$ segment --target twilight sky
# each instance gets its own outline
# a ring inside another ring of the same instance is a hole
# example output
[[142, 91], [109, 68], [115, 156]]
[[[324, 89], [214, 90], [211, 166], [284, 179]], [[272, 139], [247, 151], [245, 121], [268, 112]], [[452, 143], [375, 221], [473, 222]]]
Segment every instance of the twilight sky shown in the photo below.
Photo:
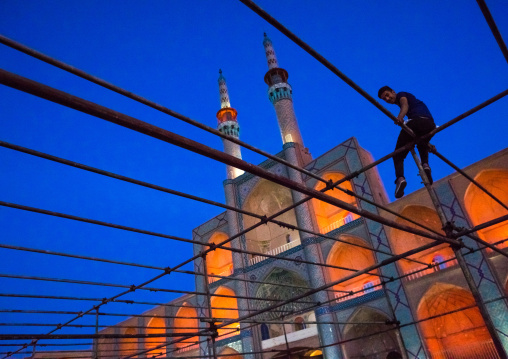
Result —
[[[354, 135], [376, 160], [393, 150], [398, 130], [391, 120], [301, 49], [237, 0], [205, 1], [26, 1], [4, 0], [0, 2], [0, 33], [10, 38], [210, 126], [216, 127], [215, 114], [220, 107], [217, 81], [219, 67], [227, 79], [231, 104], [238, 112], [242, 140], [273, 154], [283, 148], [273, 107], [269, 102], [263, 77], [267, 68], [262, 42], [264, 31], [272, 39], [280, 65], [288, 71], [296, 113], [305, 144], [316, 157]], [[372, 96], [384, 85], [412, 93], [425, 102], [440, 125], [506, 89], [508, 82], [508, 66], [475, 1], [320, 1], [258, 0], [258, 4], [319, 52]], [[225, 178], [225, 165], [107, 122], [0, 85], [0, 140], [224, 203], [222, 182]], [[0, 147], [0, 200], [183, 237], [191, 238], [193, 228], [220, 213], [221, 209], [96, 175]], [[191, 245], [8, 208], [0, 207], [0, 243], [166, 267], [181, 263], [192, 255]], [[113, 109], [219, 149], [223, 147], [221, 139], [0, 44], [0, 63], [2, 68]], [[0, 274], [8, 274], [72, 279], [131, 285], [138, 284], [157, 275], [158, 271], [2, 249]], [[440, 152], [462, 168], [506, 147], [508, 99], [504, 98], [437, 135], [432, 141]], [[1, 293], [104, 298], [123, 291], [118, 288], [1, 278]], [[10, 298], [0, 297], [0, 309], [81, 311], [89, 309], [96, 302]], [[63, 323], [73, 316], [0, 313], [0, 323]], [[486, 1], [506, 42], [508, 35], [508, 3], [503, 0]], [[194, 278], [183, 275], [173, 275], [153, 283], [153, 287], [194, 290]], [[179, 295], [166, 293], [140, 292], [125, 298], [164, 303]], [[407, 193], [421, 187], [414, 163], [408, 158], [406, 162]], [[393, 199], [393, 164], [388, 162], [378, 167], [389, 195]], [[103, 312], [140, 313], [151, 306], [109, 304]], [[54, 327], [3, 327], [1, 333], [47, 333]], [[430, 159], [435, 180], [453, 171], [431, 155]], [[262, 157], [243, 149], [243, 159], [256, 164], [263, 161]], [[121, 317], [101, 317], [101, 325], [119, 323]], [[91, 329], [65, 329], [61, 333], [86, 333]], [[398, 113], [398, 106], [383, 103], [392, 113]], [[76, 322], [80, 324], [94, 324], [93, 317]]]

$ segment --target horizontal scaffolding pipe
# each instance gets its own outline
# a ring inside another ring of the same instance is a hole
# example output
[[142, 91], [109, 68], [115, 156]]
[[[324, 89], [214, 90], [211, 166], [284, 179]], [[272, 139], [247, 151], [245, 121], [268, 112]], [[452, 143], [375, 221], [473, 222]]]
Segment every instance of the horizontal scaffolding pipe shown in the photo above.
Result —
[[0, 340], [25, 340], [29, 339], [38, 340], [71, 339], [95, 339], [128, 338], [150, 338], [173, 337], [189, 336], [190, 337], [196, 336], [197, 332], [188, 333], [184, 332], [182, 333], [139, 334], [125, 334], [121, 335], [117, 334], [48, 334], [0, 334]]
[[[110, 172], [58, 157], [16, 145], [4, 141], [0, 141], [0, 146], [38, 157], [77, 168], [102, 175], [167, 193], [204, 203], [212, 205], [229, 210], [261, 219], [265, 219], [265, 217], [248, 211], [224, 204], [199, 197], [177, 191], [124, 176]], [[316, 232], [298, 227], [294, 225], [273, 219], [267, 218], [268, 221], [287, 228], [300, 231], [324, 238], [330, 239], [369, 250], [388, 255], [392, 255], [392, 253], [386, 252], [378, 249], [374, 249], [357, 243], [352, 243]], [[336, 188], [371, 204], [409, 222], [436, 234], [440, 235], [440, 233], [407, 217], [395, 212], [388, 208], [342, 188], [334, 184], [333, 188]], [[124, 264], [124, 263], [115, 262], [111, 261], [111, 263]], [[412, 259], [407, 259], [410, 261], [416, 261]], [[332, 188], [326, 188], [327, 191]], [[125, 265], [129, 265], [127, 262]]]
[[232, 142], [261, 155], [307, 175], [320, 181], [327, 182], [310, 171], [306, 170], [278, 157], [259, 149], [232, 136], [226, 135], [219, 131], [198, 121], [191, 119], [176, 112], [142, 97], [127, 91], [121, 88], [96, 77], [56, 59], [50, 57], [26, 46], [0, 34], [0, 43], [22, 52], [84, 79], [136, 101], [168, 115], [227, 140]]
[[0, 69], [0, 83], [5, 85], [94, 116], [180, 147], [243, 170], [255, 175], [317, 199], [388, 226], [428, 238], [461, 246], [458, 241], [451, 240], [443, 236], [439, 236], [395, 223], [376, 214], [358, 208], [350, 204], [313, 189], [308, 188], [301, 184], [284, 177], [277, 175], [237, 158], [166, 130], [77, 97], [25, 78]]

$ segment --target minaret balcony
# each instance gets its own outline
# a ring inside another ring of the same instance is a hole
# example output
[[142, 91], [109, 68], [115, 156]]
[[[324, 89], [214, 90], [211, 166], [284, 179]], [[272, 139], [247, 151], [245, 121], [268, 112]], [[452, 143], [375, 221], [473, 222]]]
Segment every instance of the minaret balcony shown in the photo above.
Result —
[[290, 99], [292, 99], [292, 90], [291, 86], [287, 83], [279, 83], [272, 86], [268, 89], [268, 96], [273, 105], [274, 104], [278, 101], [285, 98]]
[[235, 121], [227, 121], [223, 122], [220, 122], [218, 126], [218, 130], [224, 134], [230, 136], [232, 136], [238, 138], [239, 136], [240, 128], [237, 122]]

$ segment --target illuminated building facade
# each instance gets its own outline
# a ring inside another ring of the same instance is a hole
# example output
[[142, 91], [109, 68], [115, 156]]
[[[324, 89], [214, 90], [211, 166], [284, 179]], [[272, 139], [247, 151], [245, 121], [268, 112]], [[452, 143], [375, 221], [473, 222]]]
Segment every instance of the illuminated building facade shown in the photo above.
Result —
[[[343, 282], [298, 301], [289, 303], [256, 317], [261, 323], [233, 323], [234, 319], [347, 277], [353, 272], [381, 262], [387, 258], [429, 243], [429, 239], [390, 228], [320, 201], [313, 199], [279, 215], [278, 220], [305, 230], [300, 232], [268, 221], [224, 246], [239, 249], [244, 253], [219, 248], [194, 263], [195, 270], [207, 276], [195, 276], [197, 293], [210, 291], [212, 313], [207, 313], [208, 299], [206, 295], [187, 295], [171, 302], [172, 306], [158, 307], [146, 312], [149, 317], [133, 318], [121, 323], [123, 328], [111, 327], [101, 332], [118, 334], [155, 333], [184, 333], [194, 327], [208, 328], [208, 324], [197, 319], [209, 317], [232, 323], [220, 329], [216, 341], [217, 353], [230, 358], [287, 358], [286, 354], [278, 354], [272, 350], [292, 349], [292, 358], [385, 358], [389, 352], [396, 351], [409, 358], [497, 358], [491, 337], [452, 250], [445, 243]], [[273, 44], [265, 35], [264, 46], [269, 69], [265, 76], [269, 98], [274, 106], [281, 133], [283, 147], [277, 156], [326, 180], [336, 181], [373, 162], [372, 157], [352, 137], [313, 160], [304, 145], [294, 111], [287, 71], [279, 67]], [[373, 168], [340, 185], [346, 192], [335, 189], [326, 193], [345, 202], [407, 225], [404, 221], [346, 193], [352, 191], [439, 232], [443, 226], [424, 187], [390, 204], [377, 170]], [[228, 166], [224, 187], [227, 204], [263, 216], [269, 216], [303, 199], [300, 193]], [[471, 227], [507, 214], [506, 210], [459, 174], [453, 174], [433, 183], [448, 219], [458, 226]], [[468, 260], [480, 294], [508, 352], [508, 311], [505, 297], [508, 293], [508, 260], [497, 252], [486, 250], [469, 253]], [[467, 167], [465, 171], [504, 203], [508, 203], [508, 148]], [[258, 223], [260, 219], [228, 210], [193, 229], [193, 239], [202, 243], [219, 243]], [[212, 351], [207, 337], [194, 337], [140, 356], [159, 355], [178, 358], [211, 355]], [[239, 136], [237, 111], [231, 107], [226, 81], [221, 72], [219, 79], [221, 108], [217, 113], [219, 131], [235, 138]], [[271, 172], [318, 190], [324, 189], [324, 183], [270, 159], [259, 165]], [[126, 355], [153, 348], [165, 341], [152, 339], [141, 344], [131, 339], [119, 339], [116, 345], [99, 345], [99, 350], [120, 350]], [[478, 232], [481, 238], [493, 244], [508, 237], [508, 224], [505, 222]], [[241, 159], [240, 146], [224, 138], [224, 152]], [[207, 247], [195, 244], [194, 255], [198, 254]], [[395, 321], [409, 324], [397, 328]], [[508, 241], [497, 246], [506, 249]], [[329, 239], [308, 232], [321, 233]], [[478, 248], [474, 242], [468, 242], [471, 247]], [[288, 262], [276, 258], [292, 258]]]

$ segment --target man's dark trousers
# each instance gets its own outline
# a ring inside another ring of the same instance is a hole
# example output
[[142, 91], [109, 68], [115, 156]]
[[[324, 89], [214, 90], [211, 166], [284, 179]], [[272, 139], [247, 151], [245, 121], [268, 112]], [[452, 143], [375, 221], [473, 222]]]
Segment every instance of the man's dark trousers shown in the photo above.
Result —
[[[433, 118], [421, 117], [416, 117], [405, 123], [418, 137], [426, 134], [436, 128]], [[409, 152], [409, 149], [393, 157], [396, 179], [400, 177], [404, 177], [404, 160]], [[422, 163], [428, 163], [428, 145], [430, 138], [417, 142], [418, 153], [419, 152]], [[396, 150], [413, 141], [413, 139], [410, 134], [406, 133], [404, 129], [402, 129], [398, 137], [396, 145]]]

